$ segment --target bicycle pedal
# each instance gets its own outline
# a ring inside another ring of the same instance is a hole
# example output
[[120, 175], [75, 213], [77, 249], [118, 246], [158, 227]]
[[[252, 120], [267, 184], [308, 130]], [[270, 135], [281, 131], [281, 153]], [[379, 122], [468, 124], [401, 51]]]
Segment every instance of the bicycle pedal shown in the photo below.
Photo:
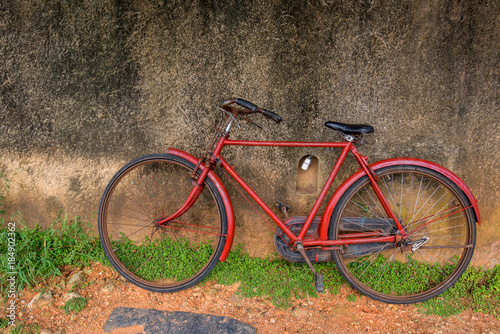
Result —
[[292, 210], [290, 209], [292, 208], [288, 205], [277, 200], [276, 201], [277, 205], [279, 209], [279, 210], [283, 212], [286, 218], [288, 218], [288, 211]]
[[317, 293], [321, 293], [324, 292], [324, 278], [322, 274], [318, 273], [316, 273], [315, 278], [315, 286]]

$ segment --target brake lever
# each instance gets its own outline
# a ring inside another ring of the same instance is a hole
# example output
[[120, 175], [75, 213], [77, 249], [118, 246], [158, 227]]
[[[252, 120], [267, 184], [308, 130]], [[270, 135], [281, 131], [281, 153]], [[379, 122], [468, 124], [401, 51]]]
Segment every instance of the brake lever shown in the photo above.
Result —
[[255, 122], [254, 121], [242, 116], [241, 117], [241, 118], [254, 125], [262, 130], [264, 129], [261, 125]]
[[241, 130], [241, 126], [240, 125], [234, 116], [225, 109], [219, 106], [218, 109], [222, 110], [224, 112], [231, 118], [232, 118], [232, 119], [237, 126], [239, 130], [240, 128]]

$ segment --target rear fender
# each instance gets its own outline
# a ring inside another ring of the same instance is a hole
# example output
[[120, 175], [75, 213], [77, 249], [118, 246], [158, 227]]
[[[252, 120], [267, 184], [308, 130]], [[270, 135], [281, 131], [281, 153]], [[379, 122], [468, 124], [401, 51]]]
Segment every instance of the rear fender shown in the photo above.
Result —
[[[226, 189], [223, 184], [219, 177], [212, 171], [210, 171], [207, 176], [214, 184], [221, 195], [226, 212], [227, 218], [227, 235], [224, 248], [220, 256], [219, 260], [224, 262], [226, 259], [231, 249], [234, 238], [234, 214], [232, 204]], [[173, 148], [169, 148], [168, 151], [169, 154], [180, 157], [189, 161], [196, 165], [198, 163], [198, 159], [192, 155], [186, 152]], [[199, 168], [204, 171], [205, 167], [204, 164], [200, 164]]]
[[[445, 176], [455, 183], [464, 193], [473, 207], [476, 222], [480, 224], [480, 215], [477, 201], [470, 190], [459, 177], [447, 169], [439, 165], [429, 161], [412, 158], [392, 158], [394, 159], [383, 160], [370, 165], [371, 169], [375, 171], [382, 168], [397, 165], [408, 165], [424, 167], [435, 171]], [[340, 187], [335, 192], [328, 203], [322, 218], [320, 230], [320, 239], [324, 240], [328, 240], [328, 230], [330, 218], [334, 210], [337, 203], [344, 192], [355, 182], [366, 174], [363, 169], [358, 171], [342, 183]]]

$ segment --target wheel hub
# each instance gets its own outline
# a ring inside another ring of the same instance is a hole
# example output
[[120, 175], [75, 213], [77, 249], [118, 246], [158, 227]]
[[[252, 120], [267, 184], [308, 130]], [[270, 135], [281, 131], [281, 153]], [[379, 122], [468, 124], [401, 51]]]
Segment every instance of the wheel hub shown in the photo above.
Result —
[[401, 240], [400, 245], [401, 249], [401, 253], [408, 253], [410, 252], [415, 253], [419, 248], [430, 240], [430, 238], [426, 236], [424, 236], [424, 237], [418, 240], [413, 241], [409, 240]]

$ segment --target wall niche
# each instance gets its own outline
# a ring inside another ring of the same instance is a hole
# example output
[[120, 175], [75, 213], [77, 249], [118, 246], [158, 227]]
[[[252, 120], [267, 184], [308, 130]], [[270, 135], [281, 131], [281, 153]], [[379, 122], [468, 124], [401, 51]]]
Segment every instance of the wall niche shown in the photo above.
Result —
[[318, 167], [319, 163], [318, 158], [312, 155], [306, 155], [300, 159], [298, 166], [297, 181], [296, 194], [313, 194], [317, 192]]

